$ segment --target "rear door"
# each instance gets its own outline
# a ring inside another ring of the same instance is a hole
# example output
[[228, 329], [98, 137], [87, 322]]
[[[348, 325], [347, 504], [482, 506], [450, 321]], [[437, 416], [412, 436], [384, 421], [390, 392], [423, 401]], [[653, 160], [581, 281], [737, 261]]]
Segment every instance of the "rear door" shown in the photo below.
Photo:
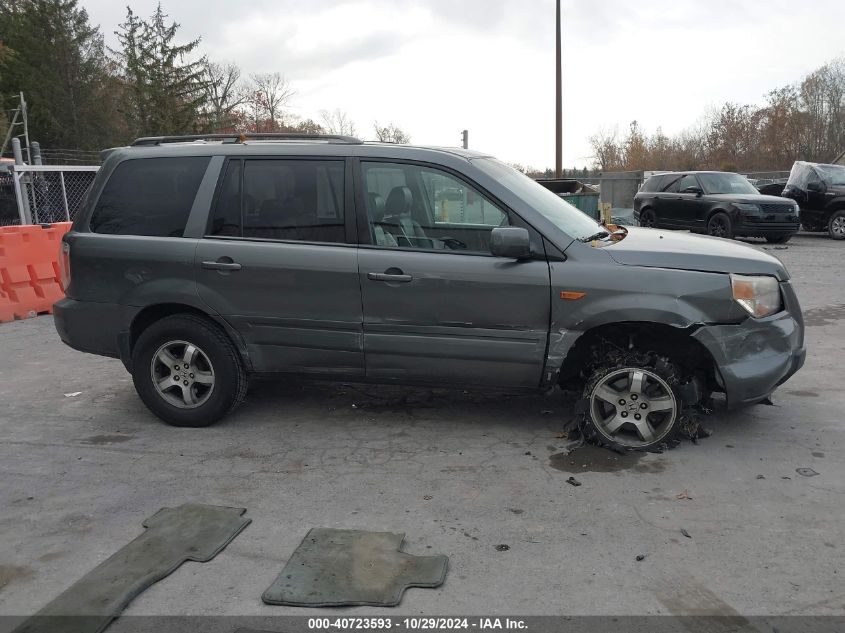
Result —
[[378, 380], [463, 385], [493, 385], [536, 388], [540, 383], [548, 336], [550, 300], [549, 271], [539, 236], [532, 231], [538, 257], [527, 262], [494, 257], [489, 253], [490, 233], [495, 226], [521, 225], [519, 218], [457, 174], [431, 166], [407, 163], [364, 161], [356, 172], [359, 207], [359, 235], [365, 236], [358, 256], [364, 315], [364, 342], [367, 377]]
[[703, 205], [702, 196], [697, 194], [686, 191], [689, 187], [701, 189], [701, 185], [695, 174], [685, 174], [678, 182], [677, 187], [678, 191], [675, 195], [673, 206], [677, 220], [678, 225], [688, 228], [699, 226], [703, 226], [704, 213], [702, 213]]
[[351, 199], [351, 186], [346, 161], [339, 159], [278, 158], [230, 159], [223, 169], [208, 227], [197, 248], [195, 263], [199, 296], [243, 335], [256, 371], [358, 376], [364, 373], [362, 342], [362, 313]]
[[663, 177], [660, 188], [660, 191], [655, 194], [654, 208], [657, 215], [660, 226], [672, 228], [676, 228], [680, 225], [678, 205], [677, 205], [680, 180], [681, 174], [671, 174]]

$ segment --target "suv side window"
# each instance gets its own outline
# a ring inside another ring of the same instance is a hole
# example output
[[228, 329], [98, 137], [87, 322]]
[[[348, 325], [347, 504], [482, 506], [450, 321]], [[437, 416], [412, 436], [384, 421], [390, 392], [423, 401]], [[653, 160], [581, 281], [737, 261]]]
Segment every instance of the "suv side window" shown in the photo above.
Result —
[[678, 187], [678, 191], [682, 192], [688, 187], [700, 187], [696, 176], [691, 174], [687, 174], [680, 179]]
[[374, 163], [363, 162], [368, 220], [373, 243], [379, 246], [480, 253], [489, 254], [490, 233], [494, 227], [511, 225], [507, 213], [466, 182], [446, 172], [431, 167], [407, 164]]
[[658, 190], [662, 175], [655, 175], [648, 178], [642, 186], [640, 191], [645, 192], [654, 192]]
[[196, 194], [209, 162], [209, 157], [174, 157], [162, 158], [130, 159], [119, 164], [111, 175], [97, 202], [90, 221], [91, 231], [103, 234], [167, 237], [182, 237]]
[[229, 161], [225, 171], [208, 231], [208, 235], [332, 243], [346, 242], [344, 198], [344, 162], [338, 160], [247, 159]]
[[663, 185], [661, 191], [668, 193], [676, 193], [680, 191], [679, 186], [681, 178], [679, 175], [675, 175], [664, 178]]

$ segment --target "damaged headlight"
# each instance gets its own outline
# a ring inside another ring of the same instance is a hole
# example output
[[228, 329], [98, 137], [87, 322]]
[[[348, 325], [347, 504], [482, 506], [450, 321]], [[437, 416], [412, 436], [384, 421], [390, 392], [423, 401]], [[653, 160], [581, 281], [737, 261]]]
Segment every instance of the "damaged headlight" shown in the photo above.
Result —
[[765, 317], [780, 311], [782, 306], [781, 297], [778, 281], [774, 277], [766, 276], [750, 276], [731, 274], [731, 281], [733, 297], [749, 314], [755, 317]]

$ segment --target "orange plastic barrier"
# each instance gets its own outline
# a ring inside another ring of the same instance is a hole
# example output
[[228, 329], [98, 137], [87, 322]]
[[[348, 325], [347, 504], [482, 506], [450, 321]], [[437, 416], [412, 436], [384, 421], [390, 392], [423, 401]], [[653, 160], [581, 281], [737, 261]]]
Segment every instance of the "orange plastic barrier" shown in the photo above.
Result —
[[0, 227], [0, 323], [35, 316], [40, 313], [51, 313], [53, 304], [64, 296], [61, 280], [59, 259], [62, 236], [70, 229], [70, 222], [42, 226], [34, 225]]

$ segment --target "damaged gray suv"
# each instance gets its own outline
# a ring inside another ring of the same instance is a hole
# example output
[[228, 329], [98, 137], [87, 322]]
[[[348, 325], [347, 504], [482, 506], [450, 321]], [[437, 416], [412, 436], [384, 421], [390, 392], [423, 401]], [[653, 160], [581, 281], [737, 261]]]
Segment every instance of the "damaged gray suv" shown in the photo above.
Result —
[[802, 314], [786, 270], [779, 260], [737, 242], [642, 228], [604, 227], [524, 175], [489, 156], [470, 151], [364, 143], [351, 137], [274, 135], [142, 138], [128, 147], [109, 150], [85, 205], [62, 243], [68, 295], [55, 305], [55, 323], [62, 340], [77, 350], [122, 359], [146, 407], [170, 425], [207, 427], [234, 409], [245, 396], [250, 376], [261, 374], [310, 376], [337, 380], [546, 391], [559, 385], [581, 390], [585, 434], [609, 446], [645, 450], [673, 441], [686, 411], [722, 391], [730, 408], [760, 402], [803, 365], [805, 356]]

